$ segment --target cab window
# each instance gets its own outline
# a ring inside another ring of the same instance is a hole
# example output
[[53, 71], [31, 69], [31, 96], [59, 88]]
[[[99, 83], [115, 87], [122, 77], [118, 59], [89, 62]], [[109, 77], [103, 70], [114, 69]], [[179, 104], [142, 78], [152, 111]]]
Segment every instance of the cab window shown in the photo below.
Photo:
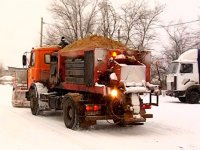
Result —
[[35, 52], [32, 52], [31, 55], [30, 66], [34, 66], [35, 64]]
[[180, 71], [180, 73], [193, 73], [193, 65], [191, 64], [181, 64]]
[[45, 54], [44, 58], [45, 56], [45, 62], [46, 64], [50, 64], [50, 54]]

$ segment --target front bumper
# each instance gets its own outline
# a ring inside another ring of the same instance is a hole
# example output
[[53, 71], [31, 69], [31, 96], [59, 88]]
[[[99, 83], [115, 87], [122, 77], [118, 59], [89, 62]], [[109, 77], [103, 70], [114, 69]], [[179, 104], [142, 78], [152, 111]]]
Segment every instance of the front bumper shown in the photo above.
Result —
[[166, 92], [167, 97], [168, 96], [177, 97], [184, 97], [185, 95], [185, 91], [173, 91], [169, 90], [167, 91]]
[[15, 107], [22, 107], [29, 108], [30, 106], [30, 101], [24, 100], [12, 100], [12, 106]]

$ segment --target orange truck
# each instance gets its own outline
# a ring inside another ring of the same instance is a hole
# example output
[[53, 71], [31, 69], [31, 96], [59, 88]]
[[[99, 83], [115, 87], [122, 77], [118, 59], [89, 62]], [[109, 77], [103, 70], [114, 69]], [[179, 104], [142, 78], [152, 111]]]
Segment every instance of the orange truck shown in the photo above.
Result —
[[[97, 120], [113, 120], [113, 123], [120, 125], [127, 125], [146, 122], [146, 118], [152, 118], [153, 114], [146, 113], [146, 109], [151, 109], [152, 104], [158, 106], [158, 95], [159, 91], [158, 86], [149, 83], [150, 79], [150, 63], [151, 56], [149, 51], [136, 51], [124, 49], [117, 46], [111, 46], [116, 41], [112, 41], [109, 45], [100, 45], [96, 46], [100, 41], [89, 40], [90, 44], [93, 43], [93, 46], [87, 47], [89, 45], [83, 46], [83, 41], [75, 42], [75, 45], [80, 46], [74, 48], [70, 45], [63, 48], [57, 46], [43, 47], [31, 50], [30, 61], [28, 69], [28, 89], [26, 96], [30, 103], [31, 111], [33, 115], [39, 115], [42, 111], [62, 110], [65, 126], [71, 129], [76, 129], [79, 127], [87, 127], [96, 124]], [[143, 102], [142, 95], [146, 93], [150, 96], [148, 102]], [[23, 65], [26, 65], [27, 61], [26, 55], [23, 55]], [[153, 101], [153, 94], [155, 98]]]

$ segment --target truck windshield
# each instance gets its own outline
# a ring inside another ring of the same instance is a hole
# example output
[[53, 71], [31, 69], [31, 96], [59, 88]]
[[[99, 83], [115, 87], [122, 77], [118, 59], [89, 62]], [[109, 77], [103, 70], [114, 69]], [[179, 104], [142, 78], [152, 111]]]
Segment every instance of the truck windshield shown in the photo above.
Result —
[[175, 74], [177, 72], [179, 63], [176, 63], [174, 62], [170, 64], [169, 69], [169, 73], [171, 74]]
[[34, 66], [35, 64], [35, 52], [32, 52], [31, 55], [30, 66]]

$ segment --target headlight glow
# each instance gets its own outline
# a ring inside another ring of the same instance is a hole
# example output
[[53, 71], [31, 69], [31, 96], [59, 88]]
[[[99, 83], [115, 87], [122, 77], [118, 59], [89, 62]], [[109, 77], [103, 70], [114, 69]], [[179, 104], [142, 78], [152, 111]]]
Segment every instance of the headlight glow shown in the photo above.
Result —
[[111, 90], [111, 93], [110, 93], [112, 97], [117, 97], [118, 95], [118, 91], [115, 89]]
[[112, 56], [115, 58], [117, 56], [117, 52], [113, 51], [115, 52], [112, 52]]

